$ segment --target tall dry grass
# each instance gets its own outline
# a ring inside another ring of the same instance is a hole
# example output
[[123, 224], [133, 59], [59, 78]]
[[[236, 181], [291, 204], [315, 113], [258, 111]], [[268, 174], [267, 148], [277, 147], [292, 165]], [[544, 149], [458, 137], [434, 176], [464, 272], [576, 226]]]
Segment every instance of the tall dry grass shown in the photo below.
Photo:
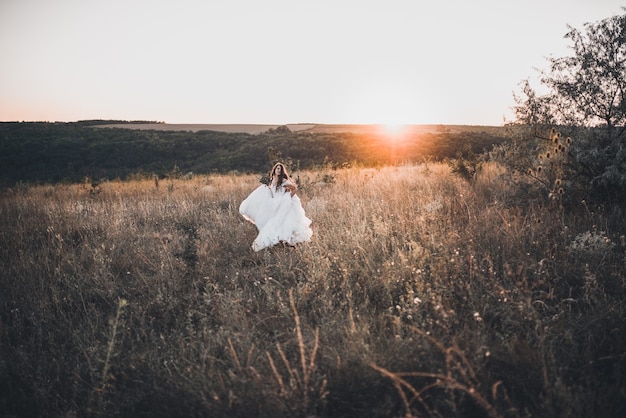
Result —
[[472, 185], [453, 175], [445, 164], [423, 164], [417, 166], [299, 172], [300, 193], [307, 215], [313, 219], [314, 241], [294, 248], [277, 247], [255, 254], [250, 247], [257, 231], [238, 214], [239, 203], [258, 183], [257, 175], [201, 176], [188, 180], [109, 182], [96, 186], [72, 185], [20, 187], [4, 191], [1, 198], [0, 267], [2, 285], [0, 327], [0, 409], [8, 416], [477, 416], [508, 417], [543, 416], [616, 416], [626, 412], [624, 303], [625, 231], [622, 209], [575, 202], [569, 208], [528, 195], [496, 164], [486, 164]]

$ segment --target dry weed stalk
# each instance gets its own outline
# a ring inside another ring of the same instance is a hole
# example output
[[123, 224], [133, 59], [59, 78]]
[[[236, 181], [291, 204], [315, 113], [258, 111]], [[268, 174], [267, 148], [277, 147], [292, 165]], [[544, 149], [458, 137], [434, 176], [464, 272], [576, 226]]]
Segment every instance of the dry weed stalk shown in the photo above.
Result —
[[117, 328], [118, 328], [123, 308], [127, 305], [127, 301], [124, 299], [120, 299], [118, 302], [117, 312], [114, 320], [112, 326], [111, 336], [108, 343], [106, 357], [102, 372], [102, 379], [100, 391], [104, 392], [107, 380], [107, 377], [110, 366], [110, 361], [117, 335]]
[[[480, 407], [492, 418], [499, 418], [503, 416], [481, 394], [477, 388], [479, 383], [474, 371], [463, 352], [456, 346], [447, 348], [434, 338], [416, 327], [411, 327], [411, 329], [426, 339], [438, 349], [444, 355], [447, 373], [413, 372], [392, 372], [375, 364], [369, 364], [373, 369], [392, 380], [393, 384], [401, 398], [405, 408], [407, 417], [412, 417], [411, 408], [414, 402], [418, 402], [430, 416], [434, 413], [421, 396], [430, 389], [439, 388], [463, 392], [470, 396], [476, 404]], [[417, 377], [433, 379], [435, 381], [418, 390], [409, 382], [405, 378], [408, 377]], [[500, 381], [492, 386], [492, 393], [495, 398]], [[411, 394], [412, 398], [408, 398], [405, 390]], [[461, 376], [456, 378], [455, 373]]]
[[90, 394], [88, 403], [91, 406], [87, 409], [92, 412], [95, 411], [104, 411], [104, 406], [103, 404], [109, 378], [109, 374], [111, 359], [117, 338], [118, 330], [123, 309], [127, 306], [128, 303], [126, 299], [120, 298], [118, 301], [117, 309], [115, 318], [111, 322], [112, 330], [107, 345], [107, 349], [104, 364], [102, 369], [100, 386], [94, 389], [93, 393]]
[[[280, 343], [276, 344], [279, 355], [288, 373], [292, 387], [294, 382], [296, 388], [299, 388], [302, 397], [304, 410], [308, 409], [309, 401], [309, 395], [311, 375], [315, 367], [315, 361], [319, 344], [319, 328], [315, 329], [315, 338], [311, 352], [307, 356], [307, 350], [304, 341], [301, 328], [300, 318], [295, 305], [292, 288], [289, 292], [290, 303], [294, 316], [296, 327], [296, 333], [300, 356], [300, 372], [297, 368], [292, 367]], [[281, 396], [285, 397], [289, 395], [288, 391], [283, 379], [276, 366], [270, 353], [266, 352], [272, 371], [280, 388]], [[322, 399], [325, 395], [326, 380], [323, 380], [319, 393]]]

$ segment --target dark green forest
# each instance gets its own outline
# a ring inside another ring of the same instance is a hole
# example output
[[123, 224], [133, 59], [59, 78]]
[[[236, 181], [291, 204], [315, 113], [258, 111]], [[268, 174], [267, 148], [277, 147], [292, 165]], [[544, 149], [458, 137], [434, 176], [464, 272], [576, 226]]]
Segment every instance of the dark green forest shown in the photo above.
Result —
[[140, 175], [165, 177], [174, 173], [192, 173], [197, 174], [240, 172], [266, 172], [270, 159], [278, 157], [292, 162], [295, 168], [307, 169], [323, 165], [352, 165], [371, 166], [441, 160], [458, 156], [460, 149], [480, 153], [504, 141], [505, 137], [492, 129], [442, 130], [435, 132], [413, 134], [401, 139], [393, 140], [380, 134], [340, 132], [326, 133], [292, 132], [287, 129], [274, 129], [261, 134], [231, 133], [208, 131], [191, 132], [187, 131], [139, 130], [120, 128], [100, 128], [95, 126], [120, 121], [83, 121], [70, 123], [28, 122], [0, 122], [0, 184], [9, 186], [19, 182], [38, 183], [77, 182], [87, 179], [123, 179]]

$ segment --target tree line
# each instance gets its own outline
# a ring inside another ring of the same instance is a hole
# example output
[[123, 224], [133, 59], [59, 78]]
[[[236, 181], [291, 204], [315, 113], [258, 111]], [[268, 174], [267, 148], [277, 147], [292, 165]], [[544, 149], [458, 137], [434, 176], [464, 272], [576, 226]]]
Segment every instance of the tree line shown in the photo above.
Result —
[[505, 135], [493, 130], [482, 132], [474, 130], [448, 131], [414, 134], [395, 142], [382, 135], [344, 132], [326, 133], [292, 132], [286, 127], [258, 134], [201, 131], [197, 132], [153, 130], [138, 130], [119, 128], [94, 128], [107, 121], [84, 121], [69, 123], [27, 122], [0, 122], [0, 181], [6, 185], [22, 182], [78, 182], [86, 179], [125, 179], [131, 176], [166, 176], [174, 170], [184, 173], [191, 172], [198, 174], [238, 172], [267, 172], [271, 159], [277, 157], [292, 161], [293, 167], [308, 168], [330, 164], [335, 166], [350, 165], [376, 166], [453, 158], [464, 148], [479, 153], [505, 141]]

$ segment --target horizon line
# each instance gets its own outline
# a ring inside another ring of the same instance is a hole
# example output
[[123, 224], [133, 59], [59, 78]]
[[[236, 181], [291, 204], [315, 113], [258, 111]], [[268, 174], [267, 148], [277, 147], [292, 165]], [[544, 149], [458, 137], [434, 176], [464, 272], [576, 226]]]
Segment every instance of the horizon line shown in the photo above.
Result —
[[0, 123], [69, 123], [92, 122], [100, 121], [103, 122], [110, 122], [114, 124], [122, 123], [127, 124], [151, 124], [174, 125], [218, 125], [223, 126], [228, 125], [251, 126], [277, 126], [300, 125], [323, 125], [330, 126], [337, 125], [344, 126], [348, 125], [357, 126], [387, 126], [391, 125], [398, 126], [492, 126], [490, 127], [504, 126], [504, 124], [466, 123], [425, 122], [417, 123], [412, 122], [406, 123], [364, 122], [301, 122], [271, 123], [265, 122], [261, 123], [249, 122], [170, 122], [154, 120], [134, 119], [102, 119], [97, 118], [93, 119], [65, 120], [0, 120]]

